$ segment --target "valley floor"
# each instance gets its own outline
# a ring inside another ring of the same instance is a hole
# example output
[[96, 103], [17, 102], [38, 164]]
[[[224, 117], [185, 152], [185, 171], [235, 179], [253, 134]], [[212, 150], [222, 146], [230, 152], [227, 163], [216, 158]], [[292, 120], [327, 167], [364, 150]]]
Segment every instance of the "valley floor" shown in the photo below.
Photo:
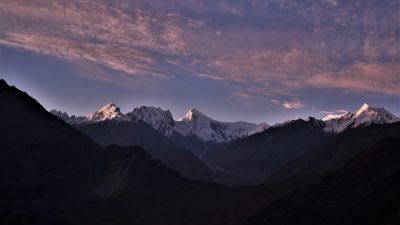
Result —
[[[135, 192], [129, 191], [117, 193], [109, 197], [76, 199], [69, 201], [58, 202], [48, 205], [35, 206], [22, 202], [2, 200], [0, 204], [3, 212], [0, 219], [7, 224], [38, 224], [42, 225], [51, 224], [83, 224], [92, 225], [109, 224], [122, 225], [126, 224], [151, 225], [178, 225], [182, 224], [201, 225], [236, 225], [243, 224], [247, 219], [256, 214], [258, 210], [305, 184], [303, 178], [301, 184], [295, 182], [291, 185], [283, 183], [268, 185], [228, 188], [217, 185], [204, 183], [196, 183], [169, 187], [164, 189], [144, 192]], [[312, 183], [311, 178], [307, 184]]]

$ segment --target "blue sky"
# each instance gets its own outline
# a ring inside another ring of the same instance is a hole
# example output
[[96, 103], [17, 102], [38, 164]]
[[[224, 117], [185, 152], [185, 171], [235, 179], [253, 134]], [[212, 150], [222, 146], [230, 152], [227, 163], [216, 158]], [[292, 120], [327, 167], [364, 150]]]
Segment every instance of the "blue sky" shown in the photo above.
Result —
[[390, 0], [376, 1], [369, 0], [361, 1], [328, 0], [314, 1], [265, 0], [205, 1], [194, 0], [162, 1], [144, 1], [28, 1], [3, 1], [0, 5], [0, 18], [2, 22], [0, 37], [1, 56], [0, 63], [0, 77], [32, 95], [48, 109], [56, 108], [72, 114], [88, 115], [110, 101], [115, 102], [125, 113], [140, 105], [152, 105], [171, 110], [175, 118], [181, 118], [190, 108], [195, 108], [216, 119], [226, 121], [244, 121], [274, 123], [293, 118], [312, 116], [321, 118], [328, 112], [338, 113], [344, 110], [354, 111], [365, 102], [377, 107], [384, 107], [400, 116], [399, 17], [399, 2]]

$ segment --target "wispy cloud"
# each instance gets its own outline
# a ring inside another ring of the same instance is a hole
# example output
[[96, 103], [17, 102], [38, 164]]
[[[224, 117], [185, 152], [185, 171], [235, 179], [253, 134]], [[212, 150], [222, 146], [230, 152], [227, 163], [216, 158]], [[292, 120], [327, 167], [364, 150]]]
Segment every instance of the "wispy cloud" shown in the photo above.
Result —
[[196, 73], [198, 74], [194, 74], [198, 77], [208, 79], [221, 81], [224, 80], [221, 76], [211, 74], [201, 73]]
[[242, 99], [247, 101], [250, 100], [257, 100], [257, 97], [255, 96], [250, 94], [250, 93], [243, 90], [238, 90], [240, 91], [236, 91], [232, 93], [232, 95], [233, 97]]
[[320, 114], [325, 114], [323, 115], [332, 114], [335, 112], [331, 111], [319, 111]]
[[339, 110], [331, 111], [319, 111], [319, 114], [322, 114], [326, 116], [327, 115], [336, 115], [334, 116], [342, 115], [349, 112], [348, 110], [338, 109]]
[[[362, 8], [358, 7], [360, 1], [353, 1], [345, 6], [340, 1], [332, 0], [311, 3], [307, 5], [291, 1], [234, 1], [223, 0], [210, 3], [206, 1], [158, 1], [154, 0], [129, 2], [125, 1], [81, 1], [73, 0], [67, 1], [57, 0], [49, 2], [19, 0], [5, 1], [0, 4], [0, 18], [2, 22], [0, 44], [40, 54], [49, 55], [72, 61], [91, 62], [124, 73], [129, 77], [144, 81], [159, 80], [175, 76], [171, 71], [162, 66], [164, 62], [185, 76], [235, 84], [231, 96], [252, 99], [281, 99], [276, 104], [288, 109], [305, 107], [296, 95], [297, 91], [307, 89], [330, 88], [349, 91], [372, 92], [394, 95], [400, 94], [399, 73], [399, 60], [398, 11], [399, 4], [392, 1], [385, 1], [381, 4], [363, 4]], [[113, 77], [99, 73], [98, 79], [109, 80]], [[285, 19], [276, 20], [278, 10], [280, 17]], [[84, 64], [80, 63], [81, 70]]]
[[341, 109], [337, 109], [339, 110], [336, 110], [336, 112], [341, 113], [346, 113], [350, 111], [342, 109]]
[[[185, 50], [184, 45], [185, 41], [181, 39], [182, 31], [175, 17], [168, 15], [155, 16], [138, 9], [131, 8], [127, 9], [122, 6], [105, 4], [98, 1], [54, 1], [50, 4], [26, 1], [6, 1], [1, 4], [0, 12], [2, 21], [2, 34], [0, 44], [42, 54], [51, 55], [70, 60], [84, 60], [100, 64], [131, 75], [147, 75], [162, 77], [167, 75], [157, 68], [157, 58], [153, 57], [154, 52], [161, 54], [183, 54]], [[154, 33], [162, 31], [159, 35]]]
[[282, 107], [286, 109], [299, 109], [305, 107], [305, 105], [304, 104], [299, 101], [301, 100], [296, 99], [292, 101], [281, 101], [277, 99], [270, 99], [271, 102]]
[[373, 63], [369, 64], [363, 63], [359, 63], [334, 73], [330, 72], [317, 74], [309, 78], [305, 83], [315, 87], [326, 87], [339, 88], [356, 91], [371, 91], [379, 93], [394, 94], [400, 94], [400, 64], [377, 64]]

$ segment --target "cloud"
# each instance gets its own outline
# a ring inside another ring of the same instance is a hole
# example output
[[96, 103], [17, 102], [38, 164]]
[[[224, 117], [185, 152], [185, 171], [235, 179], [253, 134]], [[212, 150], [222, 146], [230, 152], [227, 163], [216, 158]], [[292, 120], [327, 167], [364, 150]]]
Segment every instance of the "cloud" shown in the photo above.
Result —
[[217, 80], [219, 81], [224, 80], [221, 76], [210, 74], [203, 73], [199, 73], [195, 75], [197, 76], [197, 77], [209, 79], [213, 80]]
[[305, 106], [304, 104], [299, 101], [301, 100], [296, 99], [292, 101], [283, 101], [283, 102], [277, 99], [271, 99], [270, 101], [275, 104], [280, 106], [286, 109], [297, 109], [304, 108]]
[[400, 94], [400, 64], [393, 64], [359, 63], [335, 72], [320, 73], [309, 77], [304, 83], [298, 85], [309, 85], [315, 87], [321, 87], [340, 88], [342, 89], [363, 92], [361, 91], [368, 91], [396, 95]]
[[116, 70], [122, 71], [130, 75], [145, 74], [161, 77], [166, 76], [155, 68], [151, 66], [155, 61], [149, 56], [135, 49], [126, 48], [126, 49], [121, 46], [110, 43], [106, 43], [100, 44], [88, 42], [83, 42], [77, 43], [73, 40], [60, 37], [46, 37], [42, 35], [30, 34], [13, 33], [9, 32], [5, 40], [0, 40], [0, 44], [30, 51], [36, 53], [55, 56], [69, 60], [84, 60], [103, 65]]
[[293, 49], [288, 51], [266, 51], [221, 57], [208, 63], [207, 66], [218, 72], [213, 75], [207, 76], [213, 79], [260, 84], [264, 87], [264, 91], [277, 94], [280, 91], [287, 95], [296, 91], [311, 88], [332, 88], [360, 92], [373, 92], [394, 95], [400, 94], [400, 65], [397, 63], [379, 63], [375, 62], [367, 63], [358, 63], [347, 65], [337, 65], [304, 50]]
[[319, 57], [311, 54], [306, 51], [297, 49], [291, 49], [287, 51], [266, 50], [260, 51], [250, 51], [237, 54], [226, 55], [209, 61], [207, 65], [210, 68], [214, 71], [221, 71], [220, 75], [222, 79], [236, 81], [251, 81], [267, 83], [270, 81], [277, 81], [280, 83], [285, 80], [297, 80], [298, 77], [317, 71], [326, 71], [330, 66]]
[[245, 91], [241, 90], [237, 91], [236, 90], [233, 94], [232, 92], [232, 96], [235, 97], [248, 101], [249, 100], [257, 100], [257, 97]]
[[299, 98], [294, 95], [290, 93], [285, 92], [279, 89], [270, 88], [272, 90], [266, 90], [263, 88], [258, 88], [254, 87], [252, 88], [244, 88], [237, 90], [232, 93], [232, 97], [241, 99], [242, 100], [256, 102], [262, 104], [266, 104], [271, 103], [280, 107], [287, 109], [298, 109], [306, 107]]
[[282, 106], [287, 109], [297, 109], [305, 107], [305, 105], [300, 102], [297, 100], [298, 101], [287, 102], [283, 102]]
[[333, 6], [337, 6], [338, 5], [338, 1], [336, 0], [325, 0], [325, 2], [327, 2], [329, 4]]
[[334, 115], [342, 115], [349, 112], [348, 110], [338, 109], [339, 110], [331, 111], [319, 111], [320, 114], [325, 114], [325, 115], [329, 114]]
[[332, 114], [335, 112], [329, 111], [319, 111], [320, 114]]
[[[141, 76], [146, 75], [162, 77], [167, 75], [157, 68], [157, 58], [153, 55], [154, 53], [175, 55], [174, 54], [185, 54], [185, 42], [181, 38], [182, 32], [178, 19], [170, 15], [154, 16], [139, 9], [127, 9], [112, 5], [108, 5], [99, 1], [54, 1], [50, 4], [42, 3], [31, 3], [27, 1], [6, 1], [1, 4], [0, 10], [2, 25], [0, 44], [36, 53], [54, 56], [69, 60], [84, 60], [103, 65], [130, 75]], [[154, 30], [162, 32], [157, 35]]]
[[[74, 62], [78, 61], [81, 69], [84, 62], [90, 62], [124, 74], [123, 79], [136, 79], [145, 85], [151, 80], [162, 81], [166, 78], [172, 78], [177, 73], [197, 79], [209, 79], [230, 84], [234, 97], [265, 99], [290, 99], [286, 102], [282, 101], [276, 104], [289, 109], [305, 107], [300, 101], [296, 101], [297, 92], [307, 89], [333, 88], [346, 91], [373, 92], [391, 95], [400, 95], [398, 55], [400, 55], [398, 31], [398, 4], [393, 1], [385, 1], [381, 4], [359, 4], [363, 1], [352, 1], [344, 5], [335, 0], [316, 1], [305, 4], [285, 0], [253, 1], [232, 1], [224, 0], [211, 2], [191, 0], [163, 1], [150, 0], [142, 1], [101, 1], [56, 0], [49, 2], [18, 0], [9, 1], [5, 0], [0, 5], [0, 18], [2, 25], [0, 40], [1, 45], [41, 54], [49, 55]], [[110, 82], [112, 76], [99, 73], [90, 77]]]

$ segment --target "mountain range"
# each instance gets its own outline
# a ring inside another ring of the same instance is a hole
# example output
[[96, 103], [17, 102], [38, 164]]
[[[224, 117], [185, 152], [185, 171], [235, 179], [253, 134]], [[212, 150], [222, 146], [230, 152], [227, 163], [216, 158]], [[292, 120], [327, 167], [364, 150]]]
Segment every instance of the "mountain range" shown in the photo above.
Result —
[[[190, 110], [185, 117], [179, 120], [174, 120], [170, 111], [159, 108], [146, 106], [138, 107], [126, 114], [121, 113], [120, 109], [113, 103], [109, 103], [88, 117], [69, 116], [65, 113], [54, 110], [50, 111], [92, 138], [101, 145], [118, 144], [123, 146], [142, 145], [154, 156], [168, 165], [172, 164], [164, 158], [174, 162], [172, 168], [193, 179], [212, 180], [225, 184], [234, 185], [260, 183], [264, 181], [289, 161], [307, 153], [326, 141], [340, 133], [349, 129], [369, 126], [373, 124], [387, 124], [400, 120], [386, 109], [372, 107], [365, 103], [354, 113], [348, 112], [342, 115], [328, 115], [321, 120], [313, 118], [290, 120], [270, 126], [264, 123], [256, 124], [241, 122], [228, 123], [214, 120], [195, 109]], [[183, 161], [198, 162], [183, 166], [175, 158], [187, 159]], [[165, 155], [165, 149], [169, 149], [169, 153]], [[191, 151], [197, 155], [190, 154], [186, 151]], [[193, 169], [192, 165], [197, 165]]]
[[[155, 130], [171, 140], [178, 146], [182, 148], [188, 149], [197, 154], [201, 154], [217, 148], [225, 147], [226, 144], [264, 131], [271, 127], [265, 123], [256, 124], [245, 122], [223, 122], [212, 119], [195, 109], [191, 109], [183, 119], [175, 120], [169, 110], [164, 110], [158, 107], [145, 106], [137, 107], [126, 114], [121, 113], [120, 109], [113, 103], [109, 103], [89, 116], [68, 116], [67, 113], [55, 110], [51, 110], [50, 112], [72, 125], [79, 125], [92, 123], [96, 123], [102, 121], [113, 120], [127, 122], [143, 122], [149, 125]], [[371, 107], [365, 102], [360, 109], [353, 113], [348, 112], [342, 115], [328, 115], [321, 120], [323, 124], [323, 128], [325, 132], [339, 133], [347, 129], [374, 124], [384, 124], [399, 121], [399, 118], [383, 108], [377, 108]], [[274, 127], [278, 127], [294, 121], [290, 120], [285, 122], [274, 125]]]
[[370, 126], [374, 124], [388, 124], [396, 122], [400, 120], [388, 111], [382, 108], [374, 108], [364, 103], [361, 108], [353, 113], [347, 113], [341, 116], [328, 119], [327, 118], [320, 120], [313, 118], [292, 120], [277, 124], [269, 128], [264, 131], [231, 143], [226, 148], [206, 154], [203, 159], [206, 163], [214, 167], [221, 168], [225, 171], [231, 174], [241, 174], [241, 176], [246, 178], [253, 177], [253, 179], [245, 182], [262, 182], [291, 160], [303, 155], [309, 152], [339, 134], [357, 128]]
[[135, 108], [126, 114], [121, 113], [120, 109], [113, 103], [109, 103], [88, 117], [81, 116], [77, 117], [73, 116], [69, 117], [66, 113], [55, 110], [51, 110], [50, 112], [62, 118], [67, 122], [71, 124], [88, 123], [93, 123], [108, 120], [135, 121], [142, 121], [150, 125], [156, 130], [166, 136], [171, 137], [175, 135], [190, 136], [194, 136], [200, 140], [206, 142], [213, 142], [218, 143], [229, 142], [236, 139], [245, 137], [255, 133], [260, 132], [270, 127], [266, 123], [257, 124], [245, 122], [221, 122], [208, 117], [196, 109], [192, 109], [187, 113], [185, 117], [179, 120], [174, 120], [170, 111], [168, 110], [164, 110], [158, 107], [144, 106]]
[[[145, 122], [128, 120], [118, 113], [96, 114], [97, 122], [81, 122], [72, 126], [47, 112], [36, 100], [0, 79], [0, 131], [0, 179], [0, 223], [5, 224], [116, 224], [164, 224], [169, 225], [192, 224], [196, 225], [283, 224], [356, 224], [371, 225], [400, 223], [399, 162], [400, 124], [394, 116], [389, 120], [381, 119], [389, 115], [386, 110], [364, 107], [352, 115], [353, 124], [340, 132], [324, 129], [328, 126], [325, 121], [312, 118], [295, 120], [275, 125], [263, 131], [228, 143], [226, 147], [204, 155], [203, 161], [214, 160], [217, 153], [227, 157], [231, 154], [231, 158], [223, 163], [230, 170], [251, 174], [261, 171], [265, 181], [256, 186], [226, 187], [210, 182], [194, 181], [183, 176], [189, 177], [197, 174], [199, 159], [187, 161], [186, 153], [195, 156], [188, 150], [179, 155], [173, 153], [177, 148], [172, 140]], [[160, 135], [152, 147], [108, 145], [104, 142], [117, 142], [119, 134], [125, 134], [124, 141], [151, 143], [143, 140], [148, 136]], [[218, 174], [217, 179], [232, 175], [222, 169], [211, 171]], [[85, 130], [90, 125], [91, 132], [96, 130], [98, 137], [94, 142]], [[154, 150], [163, 160], [154, 159]], [[369, 116], [370, 120], [364, 120], [365, 115]], [[112, 119], [101, 119], [111, 115]]]
[[373, 124], [384, 124], [396, 122], [400, 120], [399, 118], [395, 116], [390, 112], [383, 108], [374, 108], [370, 106], [365, 102], [356, 112], [352, 113], [348, 112], [342, 115], [335, 116], [329, 115], [322, 119], [325, 123], [325, 127], [324, 130], [337, 133], [341, 132], [347, 129], [352, 128], [367, 126]]
[[[136, 107], [132, 111], [125, 114], [121, 113], [120, 109], [113, 103], [109, 103], [89, 116], [70, 116], [65, 112], [54, 110], [49, 111], [71, 125], [86, 123], [94, 123], [107, 120], [134, 121], [141, 121], [146, 123], [162, 134], [167, 137], [171, 137], [175, 135], [190, 136], [195, 136], [200, 140], [205, 142], [226, 143], [252, 135], [263, 131], [271, 127], [265, 123], [256, 124], [245, 122], [223, 122], [212, 119], [202, 113], [196, 109], [192, 109], [181, 119], [175, 120], [169, 110], [164, 110], [159, 107], [145, 106]], [[367, 126], [371, 124], [379, 124], [392, 123], [400, 120], [400, 119], [385, 109], [372, 107], [365, 103], [354, 113], [348, 112], [341, 115], [336, 115], [330, 114], [322, 119], [325, 131], [338, 133], [344, 131], [345, 129], [363, 126]], [[274, 125], [275, 127], [284, 125], [294, 121], [290, 120]]]

